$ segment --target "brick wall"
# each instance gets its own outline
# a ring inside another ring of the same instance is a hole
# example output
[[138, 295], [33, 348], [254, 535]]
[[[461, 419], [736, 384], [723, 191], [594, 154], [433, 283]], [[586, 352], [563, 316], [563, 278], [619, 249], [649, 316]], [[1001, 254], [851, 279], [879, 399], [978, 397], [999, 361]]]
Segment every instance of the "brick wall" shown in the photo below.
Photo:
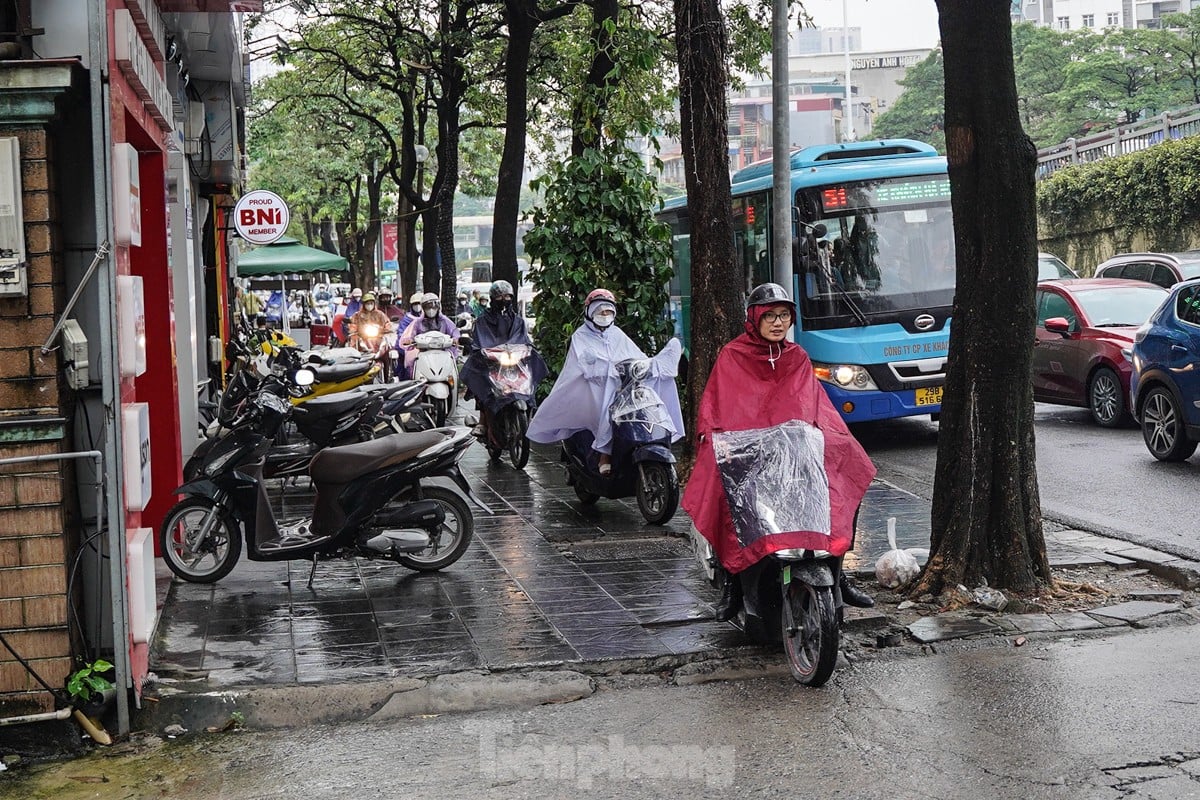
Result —
[[[61, 255], [58, 245], [58, 204], [54, 186], [52, 136], [44, 129], [25, 128], [13, 130], [0, 129], [0, 135], [20, 138], [29, 297], [0, 299], [0, 436], [0, 459], [61, 452], [61, 433], [47, 436], [46, 430], [62, 429], [45, 421], [61, 417], [64, 398], [60, 390], [57, 353], [42, 357], [40, 348], [50, 334], [63, 297]], [[0, 630], [9, 644], [52, 686], [60, 687], [72, 669], [70, 640], [67, 627], [67, 540], [64, 534], [63, 501], [71, 494], [63, 476], [68, 468], [57, 461], [0, 467]], [[32, 713], [53, 708], [52, 699], [4, 647], [0, 647], [0, 715]]]

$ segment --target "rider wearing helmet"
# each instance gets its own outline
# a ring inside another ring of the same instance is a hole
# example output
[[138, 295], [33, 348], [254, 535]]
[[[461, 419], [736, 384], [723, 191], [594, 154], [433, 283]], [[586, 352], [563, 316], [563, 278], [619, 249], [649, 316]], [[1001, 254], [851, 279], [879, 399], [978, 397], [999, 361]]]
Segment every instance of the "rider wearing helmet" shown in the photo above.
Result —
[[[795, 321], [796, 306], [783, 286], [768, 282], [754, 288], [748, 299], [744, 332], [721, 349], [704, 390], [697, 414], [698, 448], [696, 462], [682, 501], [699, 531], [710, 544], [726, 576], [724, 592], [715, 611], [717, 620], [733, 619], [742, 604], [742, 584], [738, 574], [778, 550], [822, 550], [841, 557], [853, 545], [854, 517], [876, 470], [821, 386], [806, 351], [786, 338]], [[722, 439], [728, 450], [738, 431], [772, 431], [755, 439], [775, 447], [777, 458], [742, 459], [741, 473], [731, 458], [717, 464], [713, 438]], [[846, 604], [863, 607], [874, 605], [872, 598], [852, 584], [838, 569], [842, 599]], [[802, 519], [786, 511], [799, 503], [811, 506], [814, 498], [823, 498], [829, 510]], [[725, 486], [734, 486], [743, 502], [734, 508], [729, 501]], [[775, 512], [769, 520], [763, 509]]]
[[454, 312], [456, 318], [465, 313], [472, 314], [468, 294], [465, 290], [460, 289], [457, 294], [457, 303]]
[[400, 336], [400, 344], [405, 350], [405, 371], [410, 374], [418, 353], [414, 340], [417, 335], [431, 331], [439, 331], [451, 337], [455, 345], [448, 349], [456, 360], [459, 354], [458, 342], [460, 333], [454, 322], [440, 312], [440, 300], [435, 293], [426, 293], [421, 296], [421, 316], [411, 322]]
[[[515, 312], [514, 303], [515, 294], [511, 283], [505, 280], [496, 280], [489, 286], [489, 307], [476, 319], [467, 358], [461, 373], [461, 379], [477, 402], [481, 416], [481, 421], [475, 432], [479, 435], [484, 435], [490, 415], [496, 411], [505, 400], [494, 397], [488, 375], [489, 368], [482, 350], [506, 344], [533, 344], [526, 327], [524, 317]], [[548, 370], [540, 354], [533, 350], [529, 363], [534, 387], [546, 376]]]
[[[376, 308], [376, 299], [374, 293], [368, 293], [362, 297], [362, 307], [350, 320], [351, 339], [349, 344], [353, 347], [362, 344], [368, 344], [374, 349], [378, 347], [379, 341], [383, 335], [391, 330], [391, 322], [385, 314]], [[369, 324], [375, 326], [377, 333], [372, 337], [368, 328]]]
[[424, 295], [419, 292], [413, 294], [410, 298], [408, 306], [408, 310], [399, 323], [399, 330], [404, 331], [414, 321], [420, 318], [422, 314], [421, 306]]
[[362, 302], [363, 292], [361, 288], [356, 288], [351, 291], [350, 299], [347, 304], [346, 312], [346, 319], [352, 319], [355, 314], [362, 308]]
[[384, 287], [379, 289], [376, 293], [378, 300], [377, 308], [394, 322], [398, 321], [403, 315], [403, 310], [394, 303], [392, 289]]
[[678, 340], [672, 340], [662, 361], [651, 362], [638, 346], [615, 324], [617, 307], [614, 295], [607, 289], [598, 288], [589, 293], [583, 303], [584, 321], [573, 333], [565, 362], [552, 390], [533, 419], [526, 435], [532, 441], [542, 443], [562, 441], [581, 431], [590, 431], [593, 440], [591, 446], [597, 453], [597, 469], [600, 475], [611, 475], [612, 427], [610, 409], [621, 384], [616, 368], [619, 362], [631, 359], [644, 363], [647, 369], [641, 377], [649, 380], [665, 404], [671, 423], [673, 442], [682, 437], [684, 429], [674, 380], [681, 350]]

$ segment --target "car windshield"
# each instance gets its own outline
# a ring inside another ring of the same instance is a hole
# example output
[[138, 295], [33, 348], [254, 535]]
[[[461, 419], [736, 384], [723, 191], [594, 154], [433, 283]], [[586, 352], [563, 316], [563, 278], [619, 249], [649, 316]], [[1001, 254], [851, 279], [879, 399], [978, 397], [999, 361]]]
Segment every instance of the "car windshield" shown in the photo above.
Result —
[[1044, 254], [1039, 256], [1038, 261], [1038, 280], [1075, 278], [1076, 275], [1066, 264], [1054, 255]]
[[1149, 286], [1131, 286], [1127, 287], [1108, 287], [1077, 291], [1072, 294], [1083, 309], [1091, 327], [1134, 327], [1142, 325], [1159, 306], [1167, 294], [1165, 289]]

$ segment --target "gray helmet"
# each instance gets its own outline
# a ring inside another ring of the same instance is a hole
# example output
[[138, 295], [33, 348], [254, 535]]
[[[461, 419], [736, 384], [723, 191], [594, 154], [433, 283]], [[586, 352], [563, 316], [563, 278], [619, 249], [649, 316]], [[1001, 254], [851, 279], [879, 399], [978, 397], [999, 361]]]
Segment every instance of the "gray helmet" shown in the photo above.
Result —
[[747, 308], [758, 305], [769, 305], [786, 304], [794, 308], [794, 303], [784, 288], [777, 283], [764, 283], [754, 288], [750, 293], [747, 304]]
[[492, 283], [489, 291], [490, 299], [495, 300], [506, 294], [511, 296], [514, 294], [512, 285], [507, 280], [497, 280]]

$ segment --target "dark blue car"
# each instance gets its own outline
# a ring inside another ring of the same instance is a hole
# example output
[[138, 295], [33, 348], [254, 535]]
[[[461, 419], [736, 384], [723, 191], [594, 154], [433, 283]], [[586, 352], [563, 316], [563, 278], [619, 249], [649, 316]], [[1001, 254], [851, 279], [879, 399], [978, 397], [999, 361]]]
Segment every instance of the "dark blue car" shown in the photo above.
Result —
[[1184, 461], [1194, 453], [1200, 440], [1200, 304], [1200, 278], [1176, 284], [1167, 299], [1135, 334], [1131, 391], [1133, 411], [1140, 424], [1147, 447], [1154, 457], [1163, 461]]

